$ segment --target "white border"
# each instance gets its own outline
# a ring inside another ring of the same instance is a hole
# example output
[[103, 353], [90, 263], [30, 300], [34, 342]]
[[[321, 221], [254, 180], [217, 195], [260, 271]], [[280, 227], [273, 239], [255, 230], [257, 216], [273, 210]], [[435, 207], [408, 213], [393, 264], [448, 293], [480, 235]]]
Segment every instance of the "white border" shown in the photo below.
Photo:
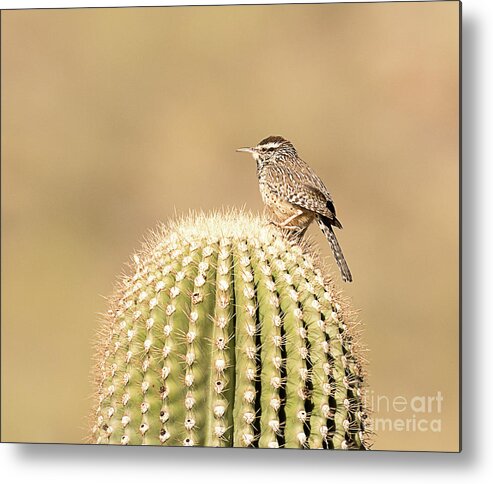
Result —
[[[235, 484], [265, 482], [275, 483], [315, 481], [327, 483], [344, 476], [346, 482], [426, 482], [488, 482], [493, 474], [491, 452], [490, 406], [492, 401], [491, 350], [493, 339], [493, 320], [491, 316], [493, 240], [493, 153], [492, 149], [493, 131], [492, 118], [493, 54], [493, 2], [489, 0], [463, 0], [464, 33], [463, 66], [463, 401], [463, 453], [456, 454], [376, 452], [360, 453], [342, 453], [254, 451], [204, 449], [112, 448], [81, 446], [0, 444], [0, 474], [3, 482], [95, 483], [164, 482], [231, 482]], [[101, 1], [41, 1], [3, 0], [1, 8], [19, 8], [188, 4], [225, 4], [230, 2], [218, 0], [213, 2]], [[36, 424], [36, 403], [33, 395], [33, 414], [24, 416]], [[268, 3], [259, 1], [249, 2], [240, 3]]]
[[[275, 0], [268, 1], [256, 0], [243, 0], [239, 1], [229, 0], [213, 0], [209, 1], [205, 0], [180, 1], [180, 0], [169, 1], [149, 0], [124, 1], [112, 0], [89, 1], [85, 0], [71, 1], [64, 0], [53, 1], [33, 0], [5, 0], [0, 3], [2, 9], [35, 8], [53, 8], [76, 7], [105, 7], [128, 6], [152, 6], [175, 5], [204, 5], [257, 4], [267, 3], [271, 4], [294, 3], [342, 3], [340, 2], [330, 2], [303, 0], [293, 0], [289, 1]], [[361, 3], [361, 0], [345, 0], [346, 3]], [[396, 1], [409, 1], [407, 0], [393, 0]]]

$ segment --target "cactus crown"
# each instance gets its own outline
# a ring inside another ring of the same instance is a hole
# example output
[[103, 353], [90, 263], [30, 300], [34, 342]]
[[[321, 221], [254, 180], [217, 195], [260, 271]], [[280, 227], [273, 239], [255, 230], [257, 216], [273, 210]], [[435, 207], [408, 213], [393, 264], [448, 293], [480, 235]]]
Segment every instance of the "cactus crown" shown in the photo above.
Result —
[[355, 342], [352, 317], [312, 250], [288, 239], [283, 233], [258, 217], [238, 212], [224, 214], [196, 215], [157, 229], [134, 258], [130, 274], [122, 278], [111, 303], [99, 343], [95, 373], [97, 396], [92, 424], [92, 441], [96, 443], [217, 446], [363, 449], [367, 447], [365, 426], [366, 412], [362, 395], [364, 377]]

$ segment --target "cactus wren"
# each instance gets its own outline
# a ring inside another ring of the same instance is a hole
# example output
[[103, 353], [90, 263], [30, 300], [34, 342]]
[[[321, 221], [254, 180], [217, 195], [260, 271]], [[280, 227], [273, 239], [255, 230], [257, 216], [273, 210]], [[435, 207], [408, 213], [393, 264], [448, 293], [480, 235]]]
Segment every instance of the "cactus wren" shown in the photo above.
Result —
[[291, 142], [279, 136], [271, 136], [261, 141], [256, 147], [238, 149], [238, 151], [251, 153], [256, 161], [260, 192], [263, 200], [268, 209], [270, 221], [281, 228], [291, 230], [299, 236], [303, 236], [312, 221], [316, 220], [320, 228], [328, 240], [344, 281], [351, 282], [352, 276], [332, 227], [343, 228], [336, 216], [336, 211], [330, 194], [322, 181], [304, 161], [299, 157], [296, 150]]

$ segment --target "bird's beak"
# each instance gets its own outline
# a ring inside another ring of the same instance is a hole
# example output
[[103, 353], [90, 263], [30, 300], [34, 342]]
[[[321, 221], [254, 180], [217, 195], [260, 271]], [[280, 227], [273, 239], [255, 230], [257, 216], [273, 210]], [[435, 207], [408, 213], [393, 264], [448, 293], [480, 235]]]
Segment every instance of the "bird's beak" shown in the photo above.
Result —
[[244, 148], [239, 148], [235, 151], [240, 152], [254, 153], [256, 151], [255, 148], [251, 147], [242, 147]]

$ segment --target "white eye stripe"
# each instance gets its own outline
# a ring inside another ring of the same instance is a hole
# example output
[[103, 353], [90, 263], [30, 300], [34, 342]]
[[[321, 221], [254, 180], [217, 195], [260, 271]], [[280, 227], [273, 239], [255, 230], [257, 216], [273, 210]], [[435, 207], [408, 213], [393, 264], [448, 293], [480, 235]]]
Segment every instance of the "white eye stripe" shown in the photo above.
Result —
[[268, 143], [264, 145], [260, 145], [259, 148], [265, 150], [274, 149], [279, 147], [281, 145], [278, 143]]

